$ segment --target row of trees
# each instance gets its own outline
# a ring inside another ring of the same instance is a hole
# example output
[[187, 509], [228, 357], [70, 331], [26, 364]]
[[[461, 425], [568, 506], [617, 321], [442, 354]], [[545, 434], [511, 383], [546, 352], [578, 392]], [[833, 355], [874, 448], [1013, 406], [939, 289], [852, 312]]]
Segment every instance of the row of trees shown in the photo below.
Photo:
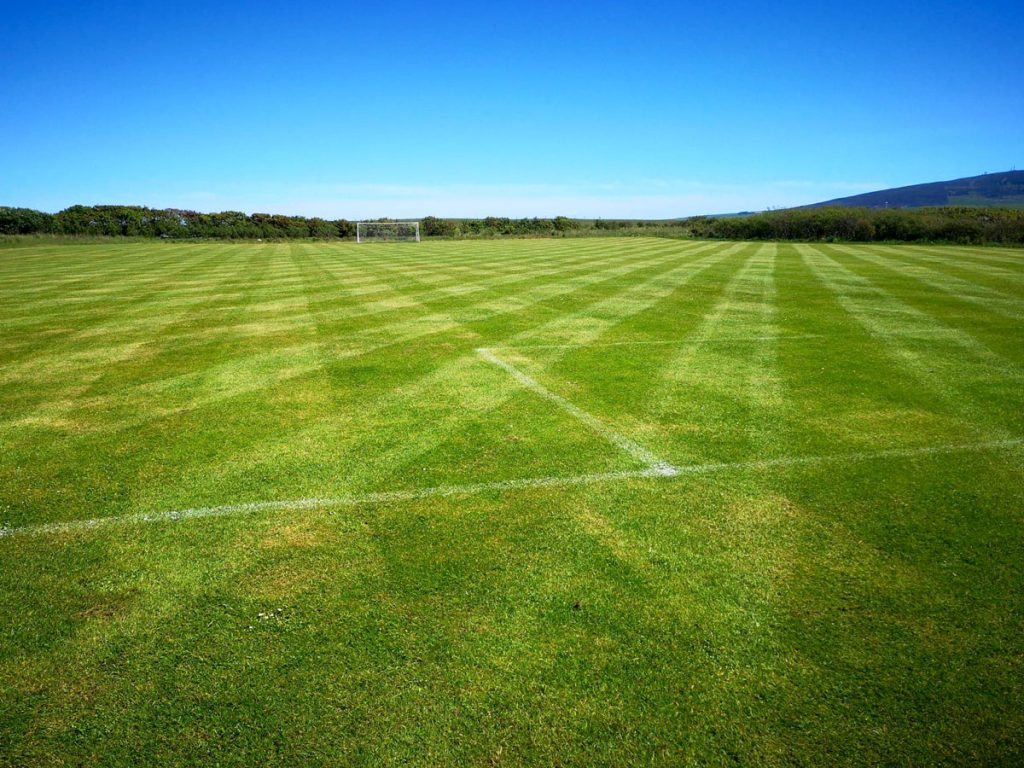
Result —
[[[331, 220], [261, 213], [247, 214], [234, 211], [206, 213], [177, 209], [154, 209], [136, 206], [85, 206], [77, 205], [53, 214], [22, 208], [0, 207], [0, 234], [46, 234], [182, 238], [263, 238], [267, 239], [350, 238], [356, 235], [355, 223], [345, 219]], [[487, 236], [549, 236], [578, 229], [581, 222], [561, 216], [552, 219], [491, 217], [475, 220], [442, 219], [430, 216], [422, 219], [421, 234], [430, 237]]]
[[963, 207], [940, 207], [913, 209], [877, 209], [830, 207], [807, 209], [790, 209], [736, 217], [695, 217], [679, 222], [687, 236], [698, 238], [745, 240], [851, 241], [860, 242], [893, 241], [927, 241], [969, 244], [999, 243], [1006, 244], [1024, 244], [1024, 209]]
[[153, 209], [136, 206], [84, 206], [76, 205], [52, 215], [30, 209], [0, 207], [0, 234], [45, 234], [183, 238], [343, 238], [355, 236], [355, 223], [343, 219], [330, 221], [324, 219], [261, 213], [249, 214], [232, 211], [208, 214], [176, 209]]
[[449, 237], [472, 236], [555, 236], [571, 234], [580, 235], [615, 233], [622, 234], [636, 233], [640, 230], [662, 230], [668, 227], [680, 230], [683, 224], [682, 220], [638, 220], [574, 219], [563, 216], [551, 218], [528, 218], [514, 219], [503, 217], [488, 217], [481, 219], [442, 219], [429, 216], [422, 220], [422, 233], [428, 236]]
[[434, 237], [487, 236], [552, 236], [581, 229], [581, 221], [562, 216], [551, 218], [525, 218], [515, 219], [504, 217], [487, 217], [483, 219], [445, 219], [429, 216], [421, 221], [421, 234]]
[[[421, 234], [426, 237], [575, 236], [618, 234], [648, 234], [706, 239], [834, 241], [935, 241], [976, 244], [991, 243], [1024, 244], [1024, 209], [957, 207], [910, 209], [833, 208], [791, 209], [733, 217], [695, 217], [668, 221], [634, 220], [585, 220], [565, 218], [521, 218], [445, 219], [429, 216], [421, 220]], [[240, 212], [201, 213], [176, 209], [153, 209], [135, 206], [73, 206], [53, 215], [25, 208], [0, 207], [0, 235], [39, 234], [189, 238], [265, 239], [354, 238], [356, 224], [346, 219], [331, 220], [260, 213], [248, 215]]]

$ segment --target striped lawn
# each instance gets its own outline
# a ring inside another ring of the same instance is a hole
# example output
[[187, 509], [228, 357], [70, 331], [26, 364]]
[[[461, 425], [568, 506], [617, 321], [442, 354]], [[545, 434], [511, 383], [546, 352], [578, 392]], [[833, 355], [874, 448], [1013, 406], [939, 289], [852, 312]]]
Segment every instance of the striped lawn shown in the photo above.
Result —
[[697, 242], [639, 238], [353, 244], [202, 243], [20, 244], [0, 247], [0, 766], [75, 765], [1021, 764], [1024, 752], [1024, 251], [1009, 249]]

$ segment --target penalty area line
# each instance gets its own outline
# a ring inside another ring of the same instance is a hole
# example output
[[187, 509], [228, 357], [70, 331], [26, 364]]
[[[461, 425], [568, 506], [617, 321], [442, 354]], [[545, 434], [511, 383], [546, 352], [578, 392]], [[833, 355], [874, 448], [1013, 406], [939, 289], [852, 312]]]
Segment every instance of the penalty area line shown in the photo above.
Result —
[[672, 467], [670, 472], [656, 466], [638, 470], [588, 474], [575, 476], [528, 478], [453, 486], [444, 486], [346, 496], [258, 502], [195, 508], [167, 512], [143, 513], [16, 527], [0, 527], [0, 538], [83, 532], [117, 525], [163, 522], [258, 513], [266, 511], [297, 511], [354, 506], [506, 491], [578, 486], [634, 479], [678, 479], [688, 476], [746, 470], [833, 463], [846, 464], [889, 458], [903, 458], [1024, 447], [1024, 437], [992, 441], [886, 449], [829, 455], [782, 457], [773, 459], [695, 464]]
[[662, 340], [639, 340], [608, 342], [578, 343], [553, 343], [501, 345], [478, 349], [478, 353], [483, 349], [492, 350], [519, 350], [562, 349], [585, 349], [609, 347], [662, 345], [681, 346], [692, 343], [703, 344], [767, 341], [776, 341], [799, 340], [817, 338], [824, 338], [825, 334], [813, 333], [802, 334], [771, 334], [711, 337], [700, 339], [692, 339], [686, 338]]
[[221, 517], [272, 511], [300, 511], [418, 500], [429, 498], [479, 494], [489, 492], [583, 485], [628, 479], [664, 477], [665, 473], [656, 467], [637, 470], [621, 471], [570, 476], [554, 476], [424, 488], [332, 497], [315, 497], [289, 500], [256, 502], [191, 508], [171, 511], [122, 515], [18, 527], [0, 527], [0, 538], [19, 536], [73, 533], [117, 525], [150, 523]]
[[[796, 340], [844, 338], [865, 335], [861, 333], [843, 332], [845, 333], [789, 333], [742, 335], [711, 336], [704, 338], [685, 337], [674, 339], [646, 339], [608, 342], [595, 342], [531, 343], [527, 340], [517, 344], [499, 344], [484, 348], [492, 351], [499, 350], [521, 351], [555, 349], [584, 350], [594, 348], [660, 345], [681, 346], [688, 344], [704, 346], [715, 344], [766, 341], [785, 341]], [[952, 334], [954, 329], [918, 329], [871, 332], [871, 336], [910, 338], [928, 338]]]
[[480, 348], [475, 351], [481, 358], [502, 369], [523, 386], [557, 405], [561, 409], [588, 427], [607, 441], [650, 469], [667, 476], [674, 474], [676, 470], [671, 464], [657, 456], [647, 449], [613, 429], [596, 417], [580, 408], [565, 398], [550, 390], [528, 375], [498, 356], [489, 348]]

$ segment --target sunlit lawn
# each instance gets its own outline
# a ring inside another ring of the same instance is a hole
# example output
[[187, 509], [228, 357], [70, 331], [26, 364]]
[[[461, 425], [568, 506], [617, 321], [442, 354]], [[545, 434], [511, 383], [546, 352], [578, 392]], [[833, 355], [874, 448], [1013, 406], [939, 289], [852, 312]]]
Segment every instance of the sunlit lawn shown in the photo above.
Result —
[[1024, 748], [1024, 251], [1007, 249], [718, 243], [619, 238], [374, 244], [35, 244], [0, 249], [0, 765], [228, 765], [1021, 764]]

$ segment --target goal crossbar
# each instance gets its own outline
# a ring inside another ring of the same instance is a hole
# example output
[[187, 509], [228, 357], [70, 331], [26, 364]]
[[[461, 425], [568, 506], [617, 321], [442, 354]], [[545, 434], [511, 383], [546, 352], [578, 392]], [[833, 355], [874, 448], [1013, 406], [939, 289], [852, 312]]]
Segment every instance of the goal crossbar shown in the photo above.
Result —
[[420, 242], [420, 221], [393, 221], [389, 222], [356, 222], [356, 235], [357, 243], [361, 243], [373, 241], [385, 241], [402, 240]]

